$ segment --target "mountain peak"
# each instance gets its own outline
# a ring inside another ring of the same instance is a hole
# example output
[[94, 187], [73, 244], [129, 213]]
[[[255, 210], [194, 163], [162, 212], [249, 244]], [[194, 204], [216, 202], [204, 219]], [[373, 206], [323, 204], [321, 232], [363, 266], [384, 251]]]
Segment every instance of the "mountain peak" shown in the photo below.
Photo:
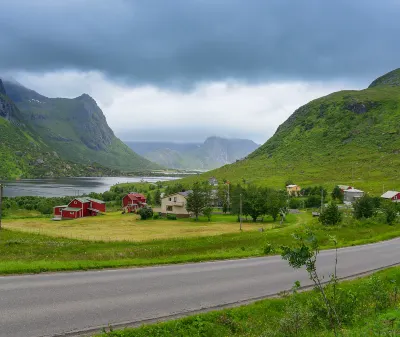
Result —
[[400, 68], [398, 68], [394, 70], [387, 73], [382, 76], [381, 76], [376, 79], [370, 84], [368, 88], [378, 87], [383, 86], [400, 86]]
[[5, 95], [6, 95], [6, 91], [2, 81], [0, 78], [0, 94]]

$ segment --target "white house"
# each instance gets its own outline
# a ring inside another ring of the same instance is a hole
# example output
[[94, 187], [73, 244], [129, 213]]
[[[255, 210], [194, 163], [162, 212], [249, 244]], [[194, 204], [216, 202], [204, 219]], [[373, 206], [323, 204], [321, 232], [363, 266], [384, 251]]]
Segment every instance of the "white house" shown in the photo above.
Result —
[[387, 200], [390, 200], [394, 202], [400, 202], [400, 192], [394, 191], [387, 191], [380, 197]]
[[186, 207], [187, 201], [187, 196], [193, 191], [189, 190], [190, 191], [180, 192], [163, 197], [161, 201], [161, 211], [162, 215], [170, 214], [174, 214], [178, 217], [190, 217], [191, 214], [187, 211]]
[[354, 202], [358, 199], [362, 197], [364, 195], [364, 191], [359, 190], [354, 188], [343, 191], [345, 192], [344, 193], [344, 202], [346, 203], [350, 203]]

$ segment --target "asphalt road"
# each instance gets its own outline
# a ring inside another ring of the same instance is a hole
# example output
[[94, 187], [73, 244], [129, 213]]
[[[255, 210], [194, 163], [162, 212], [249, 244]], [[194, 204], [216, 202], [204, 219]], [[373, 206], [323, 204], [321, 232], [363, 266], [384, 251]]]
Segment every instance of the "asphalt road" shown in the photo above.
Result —
[[[190, 312], [207, 308], [230, 304], [271, 295], [290, 288], [295, 280], [300, 280], [303, 286], [311, 284], [305, 272], [292, 270], [279, 256], [271, 257], [143, 268], [114, 270], [0, 277], [0, 337], [29, 337], [61, 335], [103, 326], [140, 321]], [[400, 262], [400, 239], [369, 245], [339, 249], [338, 277], [347, 277], [395, 264]], [[334, 251], [322, 251], [318, 263], [320, 272], [328, 275], [334, 268]]]

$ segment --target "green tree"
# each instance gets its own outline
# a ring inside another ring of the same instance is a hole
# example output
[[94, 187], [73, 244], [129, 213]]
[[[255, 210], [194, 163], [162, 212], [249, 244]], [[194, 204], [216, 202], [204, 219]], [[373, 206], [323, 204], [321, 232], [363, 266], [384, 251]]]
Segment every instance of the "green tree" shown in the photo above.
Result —
[[148, 205], [152, 205], [153, 203], [152, 194], [149, 192], [146, 197], [146, 201]]
[[354, 212], [354, 217], [357, 219], [365, 218], [369, 218], [373, 216], [375, 214], [375, 210], [374, 201], [368, 194], [364, 194], [361, 198], [357, 199], [355, 203], [353, 204]]
[[341, 222], [342, 218], [342, 214], [341, 214], [337, 205], [333, 202], [332, 202], [322, 211], [320, 215], [319, 220], [323, 225], [336, 225]]
[[153, 216], [153, 212], [152, 208], [148, 207], [144, 207], [139, 209], [138, 214], [140, 215], [141, 219], [142, 220], [151, 219]]
[[267, 195], [266, 202], [267, 213], [272, 216], [272, 217], [275, 222], [279, 214], [283, 212], [286, 207], [287, 203], [287, 197], [286, 193], [282, 191], [270, 190], [269, 190]]
[[157, 189], [154, 194], [154, 204], [157, 205], [161, 205], [161, 193], [159, 189]]
[[331, 194], [331, 195], [333, 199], [338, 201], [342, 203], [343, 203], [344, 195], [343, 191], [338, 187], [340, 186], [335, 186]]
[[228, 184], [224, 184], [219, 184], [217, 188], [217, 194], [218, 204], [222, 206], [223, 212], [224, 213], [226, 213], [229, 207], [228, 202], [229, 202], [228, 197], [229, 189]]
[[321, 197], [317, 195], [309, 195], [306, 201], [306, 207], [310, 208], [315, 207], [319, 207], [321, 204]]
[[207, 183], [194, 182], [192, 189], [192, 192], [188, 195], [187, 200], [186, 209], [191, 212], [195, 215], [196, 222], [198, 219], [199, 214], [203, 212], [203, 211], [210, 203], [211, 191], [210, 186], [207, 181]]
[[392, 225], [395, 221], [397, 217], [398, 209], [397, 205], [391, 201], [383, 201], [385, 202], [381, 202], [381, 209], [384, 214], [385, 214], [386, 222], [390, 225]]
[[257, 218], [262, 215], [266, 214], [266, 196], [262, 188], [258, 187], [252, 184], [246, 188], [245, 195], [245, 199], [242, 195], [243, 209], [243, 214], [250, 215], [254, 222], [256, 222]]
[[211, 221], [212, 213], [212, 207], [208, 206], [204, 208], [203, 211], [203, 215], [206, 216], [209, 222]]

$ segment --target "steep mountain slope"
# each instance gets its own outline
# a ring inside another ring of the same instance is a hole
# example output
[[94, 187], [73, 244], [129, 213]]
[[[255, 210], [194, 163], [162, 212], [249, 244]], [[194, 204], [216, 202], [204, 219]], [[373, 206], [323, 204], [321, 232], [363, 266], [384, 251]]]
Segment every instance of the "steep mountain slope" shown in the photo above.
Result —
[[256, 149], [259, 146], [251, 140], [241, 139], [227, 139], [219, 137], [209, 137], [203, 144], [189, 143], [160, 143], [126, 142], [127, 144], [150, 160], [166, 167], [181, 169], [202, 169], [207, 170], [217, 168], [223, 165], [235, 162], [235, 161], [244, 157]]
[[61, 159], [56, 151], [44, 143], [40, 136], [33, 131], [28, 125], [24, 124], [21, 113], [10, 98], [8, 96], [0, 79], [0, 179], [23, 178], [65, 176], [95, 176], [116, 174], [112, 170], [103, 168], [98, 165], [85, 165], [77, 164]]
[[21, 120], [40, 136], [44, 142], [56, 151], [61, 157], [78, 163], [89, 164], [95, 162], [111, 168], [126, 171], [137, 171], [158, 168], [159, 166], [136, 154], [116, 137], [108, 125], [102, 111], [97, 105], [93, 98], [86, 94], [73, 99], [57, 98], [48, 98], [13, 82], [4, 82], [4, 86], [8, 96], [13, 100], [21, 112]]
[[400, 190], [400, 70], [395, 70], [374, 81], [367, 90], [355, 91], [340, 91], [315, 100], [299, 108], [282, 124], [268, 141], [242, 161], [204, 174], [203, 178], [214, 176], [238, 182], [244, 180], [282, 188], [286, 180], [290, 179], [299, 185], [324, 184], [331, 187], [338, 183], [347, 183], [371, 191], [380, 192], [384, 189]]

